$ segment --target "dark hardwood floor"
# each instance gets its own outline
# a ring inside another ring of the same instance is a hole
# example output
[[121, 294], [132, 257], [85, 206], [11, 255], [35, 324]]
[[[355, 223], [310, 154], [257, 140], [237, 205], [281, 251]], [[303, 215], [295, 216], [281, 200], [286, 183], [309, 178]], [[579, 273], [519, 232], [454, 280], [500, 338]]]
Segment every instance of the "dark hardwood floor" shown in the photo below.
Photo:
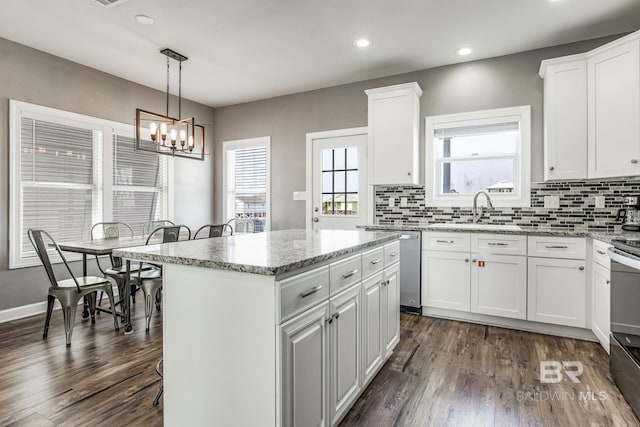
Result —
[[[594, 343], [445, 320], [403, 314], [401, 320], [401, 342], [394, 354], [342, 422], [341, 426], [543, 426], [640, 426], [630, 409], [611, 381], [606, 353]], [[133, 309], [134, 333], [128, 336], [113, 332], [111, 318], [102, 314], [95, 325], [77, 319], [71, 348], [65, 348], [61, 311], [54, 311], [48, 340], [41, 340], [43, 315], [0, 324], [0, 426], [108, 426], [117, 425], [162, 426], [162, 403], [156, 408], [151, 404], [160, 384], [154, 368], [162, 349], [161, 316], [155, 313], [150, 334], [144, 333], [144, 306], [139, 303]], [[541, 384], [538, 377], [539, 360], [578, 360], [585, 366], [580, 385], [566, 379], [560, 384]], [[595, 392], [593, 400], [584, 400], [587, 391]]]

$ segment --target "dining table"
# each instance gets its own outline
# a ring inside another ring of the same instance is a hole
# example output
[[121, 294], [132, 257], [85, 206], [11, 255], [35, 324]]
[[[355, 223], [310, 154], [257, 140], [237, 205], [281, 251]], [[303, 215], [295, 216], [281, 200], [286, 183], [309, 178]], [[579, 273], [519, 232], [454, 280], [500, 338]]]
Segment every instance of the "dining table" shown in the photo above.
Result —
[[[129, 248], [139, 246], [144, 246], [147, 242], [147, 236], [98, 238], [89, 240], [64, 242], [59, 242], [58, 246], [64, 251], [82, 254], [82, 272], [83, 276], [87, 276], [87, 258], [89, 255], [94, 256], [102, 256], [111, 255], [114, 249]], [[130, 285], [131, 266], [129, 260], [125, 260], [126, 269], [124, 295], [121, 296], [123, 303], [123, 313], [116, 313], [124, 318], [124, 333], [128, 334], [132, 333], [130, 297], [131, 292]], [[87, 319], [89, 316], [88, 305], [85, 300], [83, 307], [82, 319]], [[154, 239], [151, 243], [163, 243], [159, 237], [156, 242]]]

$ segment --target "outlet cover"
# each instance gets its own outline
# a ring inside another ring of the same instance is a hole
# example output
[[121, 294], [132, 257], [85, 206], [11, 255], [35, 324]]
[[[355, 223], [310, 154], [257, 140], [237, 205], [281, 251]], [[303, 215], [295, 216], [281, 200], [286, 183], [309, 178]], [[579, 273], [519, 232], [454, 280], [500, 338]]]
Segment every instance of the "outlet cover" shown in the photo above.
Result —
[[296, 201], [306, 200], [306, 191], [294, 191], [293, 194], [293, 200]]
[[595, 208], [605, 208], [605, 196], [595, 196], [594, 199]]
[[395, 205], [395, 198], [393, 197], [389, 197], [388, 202], [388, 206], [390, 207], [394, 207]]
[[560, 208], [559, 207], [559, 196], [544, 196], [544, 207], [548, 209]]
[[401, 197], [400, 200], [400, 207], [407, 207], [408, 205], [408, 198], [406, 197]]

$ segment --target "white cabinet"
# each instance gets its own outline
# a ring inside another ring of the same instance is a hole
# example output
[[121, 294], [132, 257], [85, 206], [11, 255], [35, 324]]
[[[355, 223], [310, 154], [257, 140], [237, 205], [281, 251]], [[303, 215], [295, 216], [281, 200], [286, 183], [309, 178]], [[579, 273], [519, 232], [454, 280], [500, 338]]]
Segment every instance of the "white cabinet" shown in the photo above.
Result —
[[540, 75], [544, 80], [544, 180], [573, 179], [587, 179], [587, 152], [584, 145], [587, 140], [587, 63], [585, 54], [542, 61]]
[[588, 142], [589, 178], [595, 178], [635, 175], [640, 174], [640, 103], [640, 43], [638, 32], [590, 52], [588, 60]]
[[327, 372], [328, 368], [327, 333], [328, 302], [324, 302], [316, 307], [305, 312], [281, 326], [283, 401], [283, 412], [282, 417], [284, 426], [327, 426]]
[[528, 320], [554, 324], [584, 328], [586, 324], [586, 276], [584, 260], [529, 257], [528, 262]]
[[363, 384], [367, 384], [377, 372], [383, 361], [382, 346], [382, 335], [383, 303], [382, 290], [383, 274], [381, 272], [363, 280], [363, 321], [362, 325], [363, 343], [362, 349], [363, 355]]
[[400, 300], [399, 277], [399, 264], [395, 263], [389, 267], [385, 268], [382, 286], [383, 316], [383, 349], [385, 357], [389, 356], [394, 348], [399, 342], [400, 330]]
[[470, 254], [466, 252], [445, 252], [428, 250], [423, 252], [422, 285], [422, 305], [429, 307], [470, 312]]
[[416, 185], [420, 184], [419, 153], [419, 99], [422, 94], [422, 90], [416, 82], [411, 83], [373, 89], [365, 91], [368, 97], [368, 169], [370, 185], [384, 185], [395, 184]]
[[606, 250], [612, 245], [600, 241], [594, 240], [593, 245], [592, 284], [592, 331], [596, 336], [605, 350], [609, 353], [610, 317], [610, 259]]
[[360, 327], [361, 309], [360, 285], [359, 283], [331, 299], [330, 304], [329, 334], [331, 342], [330, 349], [330, 398], [331, 420], [338, 420], [345, 414], [358, 396], [361, 389], [361, 331]]
[[471, 312], [526, 320], [527, 296], [527, 268], [526, 257], [522, 256], [488, 255], [480, 255], [472, 254], [471, 281]]

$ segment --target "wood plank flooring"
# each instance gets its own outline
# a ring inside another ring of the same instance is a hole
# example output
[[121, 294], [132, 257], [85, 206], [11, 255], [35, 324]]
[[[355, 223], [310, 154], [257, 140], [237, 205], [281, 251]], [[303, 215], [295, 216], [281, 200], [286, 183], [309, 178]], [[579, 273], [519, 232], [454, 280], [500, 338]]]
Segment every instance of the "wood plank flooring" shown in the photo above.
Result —
[[[608, 357], [598, 344], [466, 323], [403, 314], [401, 320], [401, 341], [394, 354], [342, 422], [341, 426], [591, 426], [640, 426], [639, 422], [613, 384], [608, 369]], [[133, 309], [134, 333], [127, 336], [113, 331], [111, 317], [101, 314], [94, 325], [77, 319], [71, 348], [65, 348], [61, 311], [54, 311], [47, 341], [41, 338], [44, 315], [0, 324], [0, 426], [111, 426], [115, 425], [162, 426], [162, 403], [156, 408], [151, 404], [160, 384], [154, 366], [162, 350], [161, 317], [159, 313], [154, 314], [150, 334], [144, 333], [144, 306], [139, 303]], [[538, 378], [539, 360], [577, 360], [585, 365], [580, 385], [566, 379], [561, 384], [541, 384]], [[580, 399], [580, 392], [595, 391], [596, 400]], [[604, 392], [607, 399], [597, 400], [598, 392]], [[551, 399], [549, 392], [556, 392], [556, 400]]]

